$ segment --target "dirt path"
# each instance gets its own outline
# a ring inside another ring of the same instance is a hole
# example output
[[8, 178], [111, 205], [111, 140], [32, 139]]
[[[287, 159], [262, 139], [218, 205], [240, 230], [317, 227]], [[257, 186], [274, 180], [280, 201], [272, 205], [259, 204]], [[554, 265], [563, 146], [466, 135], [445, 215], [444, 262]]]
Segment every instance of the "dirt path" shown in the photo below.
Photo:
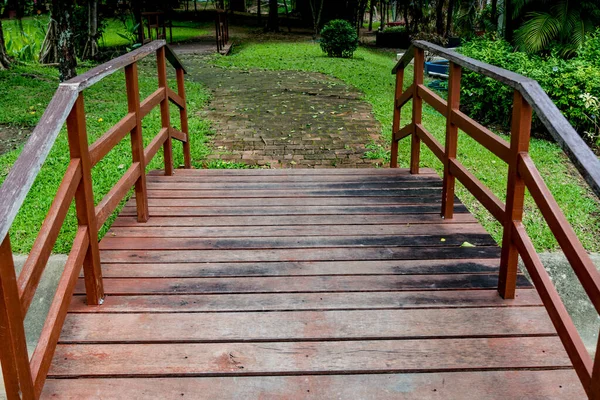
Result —
[[204, 116], [211, 121], [216, 134], [211, 141], [215, 152], [209, 158], [246, 163], [252, 165], [289, 168], [289, 167], [318, 168], [345, 167], [349, 168], [372, 167], [382, 161], [364, 158], [367, 142], [380, 140], [380, 125], [373, 115], [370, 104], [362, 100], [360, 92], [341, 81], [322, 74], [292, 71], [236, 70], [223, 69], [207, 63], [205, 56], [188, 54], [181, 55], [189, 72], [189, 77], [206, 85], [213, 92], [213, 99], [204, 112]]

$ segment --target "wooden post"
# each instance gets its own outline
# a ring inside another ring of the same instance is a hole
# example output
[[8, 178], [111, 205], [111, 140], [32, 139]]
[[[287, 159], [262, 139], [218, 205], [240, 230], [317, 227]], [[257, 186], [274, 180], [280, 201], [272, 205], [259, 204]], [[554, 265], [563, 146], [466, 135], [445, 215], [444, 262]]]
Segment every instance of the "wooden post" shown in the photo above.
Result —
[[444, 219], [453, 219], [453, 214], [455, 187], [455, 177], [449, 172], [450, 160], [456, 159], [457, 151], [458, 129], [456, 125], [452, 123], [452, 113], [459, 110], [460, 98], [460, 85], [462, 70], [460, 66], [454, 63], [450, 62], [449, 67], [449, 79], [446, 120], [447, 124], [446, 128], [445, 159], [442, 198], [442, 207], [441, 214]]
[[35, 397], [23, 322], [24, 318], [21, 308], [17, 284], [17, 280], [8, 233], [0, 245], [0, 360], [6, 392], [9, 399], [34, 399]]
[[178, 92], [179, 96], [183, 99], [184, 104], [184, 108], [180, 110], [180, 120], [181, 128], [182, 132], [186, 135], [186, 140], [183, 144], [184, 167], [188, 169], [192, 168], [191, 163], [190, 137], [189, 132], [187, 110], [187, 104], [185, 91], [184, 70], [181, 68], [177, 68], [176, 71]]
[[413, 123], [415, 127], [415, 131], [412, 135], [411, 146], [411, 153], [410, 170], [411, 174], [419, 174], [420, 154], [420, 139], [417, 134], [417, 125], [422, 124], [422, 99], [419, 95], [419, 85], [423, 85], [424, 75], [424, 50], [419, 48], [415, 48], [414, 63], [414, 89], [412, 103], [413, 101]]
[[596, 349], [595, 357], [591, 379], [590, 387], [587, 391], [589, 398], [595, 400], [600, 400], [600, 351], [598, 351], [600, 348], [600, 334], [599, 336], [598, 343]]
[[400, 130], [400, 126], [401, 110], [398, 106], [398, 100], [401, 95], [403, 91], [404, 68], [399, 68], [396, 73], [396, 83], [394, 103], [393, 125], [392, 130], [391, 155], [390, 168], [398, 168], [398, 149], [399, 141], [395, 139], [396, 133]]
[[512, 221], [522, 221], [525, 185], [518, 172], [518, 163], [519, 153], [528, 153], [532, 115], [532, 110], [530, 106], [519, 92], [515, 90], [514, 95], [513, 110], [511, 128], [511, 139], [508, 178], [502, 247], [498, 286], [498, 290], [501, 296], [506, 299], [513, 299], [515, 295], [518, 264], [518, 251], [512, 239]]
[[89, 237], [89, 242], [83, 267], [84, 272], [87, 300], [88, 305], [98, 305], [102, 303], [104, 296], [98, 241], [98, 231], [96, 219], [91, 172], [91, 167], [86, 126], [83, 93], [80, 93], [67, 119], [67, 128], [71, 160], [77, 158], [81, 159], [82, 178], [75, 195], [77, 217], [79, 226], [86, 226]]
[[164, 89], [164, 97], [160, 104], [162, 127], [167, 129], [167, 133], [168, 137], [163, 146], [164, 151], [165, 175], [169, 176], [173, 174], [172, 144], [170, 122], [169, 102], [167, 90], [167, 82], [166, 65], [165, 48], [163, 47], [157, 50], [157, 57], [158, 79], [159, 87]]
[[137, 214], [138, 222], [145, 222], [149, 219], [148, 203], [145, 168], [146, 164], [145, 160], [140, 109], [140, 102], [138, 80], [138, 72], [137, 63], [133, 63], [125, 67], [126, 86], [128, 105], [128, 111], [135, 113], [136, 119], [136, 125], [130, 133], [131, 137], [132, 153], [133, 162], [139, 162], [140, 168], [140, 177], [136, 180], [135, 185]]

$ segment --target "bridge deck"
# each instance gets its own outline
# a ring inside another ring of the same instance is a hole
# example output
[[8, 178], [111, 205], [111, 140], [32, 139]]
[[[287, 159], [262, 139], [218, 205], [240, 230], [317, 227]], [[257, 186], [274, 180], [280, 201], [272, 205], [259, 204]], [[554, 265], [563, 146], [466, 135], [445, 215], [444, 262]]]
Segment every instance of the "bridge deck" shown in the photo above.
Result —
[[585, 398], [585, 394], [535, 289], [520, 275], [516, 300], [504, 301], [495, 292], [500, 251], [492, 239], [457, 199], [454, 220], [440, 220], [441, 181], [430, 169], [415, 177], [404, 170], [178, 170], [173, 178], [151, 173], [148, 178], [151, 220], [137, 224], [133, 199], [127, 204], [100, 245], [107, 298], [103, 306], [89, 307], [84, 304], [84, 284], [79, 281], [59, 342], [43, 395], [58, 398], [241, 398], [445, 398]]

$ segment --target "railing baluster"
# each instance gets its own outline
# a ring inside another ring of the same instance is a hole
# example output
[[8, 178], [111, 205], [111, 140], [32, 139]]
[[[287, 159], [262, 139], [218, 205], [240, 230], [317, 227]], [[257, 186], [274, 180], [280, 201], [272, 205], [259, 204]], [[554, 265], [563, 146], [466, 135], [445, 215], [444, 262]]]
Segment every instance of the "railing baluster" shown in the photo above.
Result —
[[592, 374], [590, 387], [588, 391], [589, 398], [595, 400], [600, 400], [600, 340], [600, 334], [597, 344], [594, 362]]
[[163, 149], [164, 149], [165, 175], [173, 175], [172, 145], [170, 125], [170, 121], [169, 102], [167, 90], [167, 80], [166, 65], [165, 48], [162, 47], [157, 50], [157, 57], [158, 79], [159, 87], [165, 89], [165, 95], [160, 104], [162, 127], [167, 129], [168, 138], [165, 142]]
[[416, 132], [416, 125], [422, 123], [422, 99], [418, 92], [418, 85], [423, 84], [424, 76], [424, 51], [416, 47], [414, 57], [414, 76], [413, 109], [413, 119], [412, 121], [415, 126], [415, 131], [412, 135], [411, 144], [411, 153], [410, 170], [411, 174], [419, 174], [420, 154], [420, 139]]
[[67, 127], [70, 153], [71, 159], [80, 158], [82, 170], [82, 179], [76, 191], [75, 196], [77, 217], [79, 226], [87, 226], [89, 241], [87, 252], [83, 265], [88, 306], [101, 304], [104, 296], [98, 241], [98, 232], [96, 220], [91, 172], [91, 167], [86, 126], [83, 94], [81, 92], [67, 119]]
[[394, 102], [393, 124], [392, 131], [391, 154], [390, 168], [398, 168], [398, 151], [399, 141], [395, 139], [395, 135], [400, 129], [401, 109], [398, 105], [398, 100], [403, 92], [404, 68], [400, 68], [396, 73], [396, 82]]
[[188, 123], [187, 110], [187, 105], [185, 89], [184, 72], [183, 68], [176, 68], [176, 72], [178, 92], [179, 96], [183, 99], [184, 104], [184, 108], [180, 109], [180, 116], [181, 130], [186, 136], [186, 140], [183, 144], [184, 167], [188, 169], [192, 168], [191, 163], [191, 158], [190, 139]]
[[17, 285], [17, 281], [10, 242], [8, 233], [0, 245], [0, 357], [6, 393], [9, 399], [34, 399], [33, 381], [29, 364], [29, 359], [23, 322], [24, 318], [21, 309]]
[[451, 174], [450, 167], [450, 161], [457, 158], [458, 127], [452, 121], [452, 114], [454, 110], [459, 110], [460, 98], [460, 85], [462, 70], [460, 66], [450, 61], [449, 68], [448, 98], [447, 101], [445, 155], [445, 160], [443, 181], [442, 202], [442, 209], [441, 214], [443, 218], [448, 219], [453, 218], [455, 186], [455, 177]]
[[512, 229], [513, 221], [522, 221], [525, 185], [518, 171], [518, 165], [519, 153], [528, 153], [530, 136], [532, 115], [532, 108], [516, 89], [514, 95], [513, 110], [511, 128], [511, 136], [510, 153], [506, 199], [501, 258], [498, 285], [498, 290], [501, 296], [506, 299], [513, 299], [515, 295], [518, 264], [518, 251], [512, 239]]
[[142, 127], [140, 109], [140, 102], [137, 63], [134, 63], [125, 67], [126, 86], [128, 106], [128, 111], [136, 114], [136, 124], [131, 132], [132, 158], [134, 163], [139, 161], [140, 169], [140, 177], [136, 180], [135, 187], [137, 214], [138, 222], [146, 222], [149, 217], [147, 191], [146, 182], [144, 148], [142, 132]]

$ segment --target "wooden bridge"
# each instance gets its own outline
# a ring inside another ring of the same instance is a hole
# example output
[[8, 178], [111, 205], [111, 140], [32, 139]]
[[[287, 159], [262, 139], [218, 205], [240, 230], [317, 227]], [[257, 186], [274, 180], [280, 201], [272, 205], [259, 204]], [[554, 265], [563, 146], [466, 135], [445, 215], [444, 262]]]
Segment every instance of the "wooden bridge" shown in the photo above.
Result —
[[[593, 189], [598, 189], [598, 162], [580, 149], [580, 139], [556, 109], [529, 80], [419, 41], [398, 64], [392, 167], [396, 167], [398, 140], [412, 137], [411, 169], [311, 170], [191, 170], [184, 85], [184, 68], [163, 41], [156, 41], [61, 85], [0, 191], [0, 355], [8, 398], [324, 398], [419, 399], [600, 398], [600, 363], [591, 360], [521, 223], [524, 187], [528, 188], [595, 306], [600, 305], [599, 276], [527, 154], [532, 107], [561, 142]], [[8, 231], [55, 139], [66, 121], [71, 149], [71, 162], [21, 275], [15, 276]], [[458, 111], [461, 66], [504, 81], [516, 88], [511, 144], [507, 143]], [[30, 359], [22, 323], [72, 199], [76, 204], [79, 228], [38, 345]], [[88, 147], [82, 90], [118, 69], [125, 68], [129, 112], [98, 141]], [[456, 159], [458, 127], [509, 164], [507, 203], [500, 201]], [[131, 134], [133, 164], [99, 204], [94, 204], [90, 169], [127, 134]], [[456, 178], [505, 226], [502, 249], [495, 243], [453, 193]], [[451, 59], [449, 101], [440, 98], [423, 85], [424, 49]], [[157, 52], [159, 88], [141, 103], [137, 86], [137, 60]], [[423, 99], [448, 117], [447, 142], [443, 147], [422, 127], [420, 116]], [[141, 118], [160, 105], [163, 128], [145, 149], [141, 140]], [[446, 165], [443, 180], [430, 169], [419, 168], [420, 141], [424, 142]], [[105, 237], [98, 244], [98, 230], [132, 187], [136, 190]], [[183, 143], [186, 169], [172, 169], [172, 139]], [[162, 146], [164, 152], [165, 170], [145, 173], [145, 167]], [[414, 56], [415, 81], [403, 92], [403, 70]], [[412, 97], [413, 120], [400, 129], [400, 109]], [[178, 91], [167, 87], [166, 60], [176, 68]], [[180, 108], [180, 131], [170, 126], [169, 102]], [[522, 258], [536, 288], [517, 269], [517, 254]]]

